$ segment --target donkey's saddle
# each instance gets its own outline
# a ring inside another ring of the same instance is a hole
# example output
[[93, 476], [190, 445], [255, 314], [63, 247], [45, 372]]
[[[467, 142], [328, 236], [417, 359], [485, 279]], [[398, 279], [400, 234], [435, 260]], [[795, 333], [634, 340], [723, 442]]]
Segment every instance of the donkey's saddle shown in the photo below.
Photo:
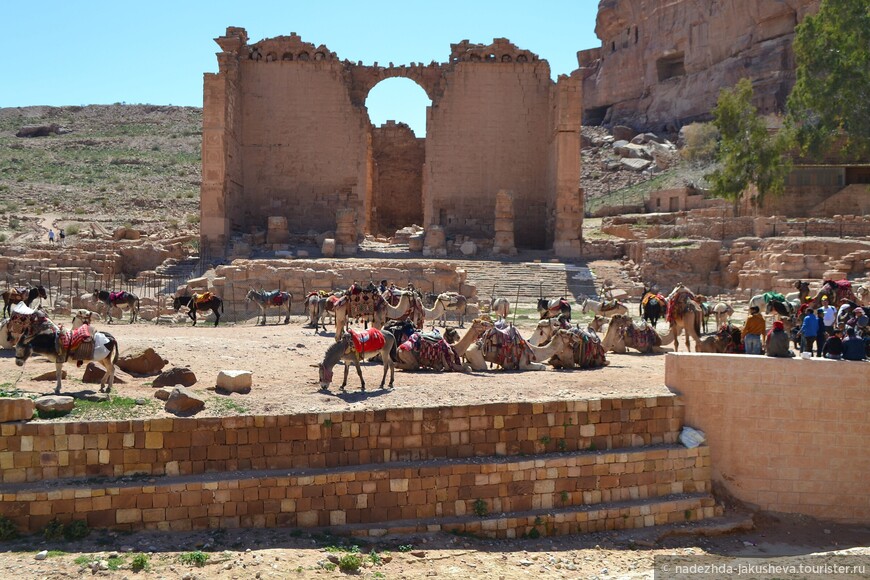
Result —
[[353, 349], [358, 353], [366, 353], [376, 351], [380, 351], [384, 346], [386, 341], [383, 334], [379, 329], [371, 328], [363, 332], [359, 332], [349, 329], [352, 340]]
[[94, 349], [94, 339], [89, 325], [84, 325], [71, 331], [62, 331], [58, 333], [58, 342], [61, 348], [68, 353], [68, 357], [77, 360], [89, 359], [93, 355]]
[[214, 296], [212, 292], [207, 291], [200, 294], [194, 294], [194, 304], [201, 304], [210, 301]]

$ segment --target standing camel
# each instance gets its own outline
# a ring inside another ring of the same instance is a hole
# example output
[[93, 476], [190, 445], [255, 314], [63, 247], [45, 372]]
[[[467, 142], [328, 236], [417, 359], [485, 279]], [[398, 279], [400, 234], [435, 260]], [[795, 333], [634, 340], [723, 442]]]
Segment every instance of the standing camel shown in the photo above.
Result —
[[586, 298], [581, 304], [582, 309], [582, 313], [590, 312], [607, 316], [613, 316], [619, 314], [627, 314], [628, 312], [627, 308], [621, 303], [617, 301], [607, 302], [600, 302]]
[[448, 311], [452, 311], [457, 313], [460, 328], [464, 328], [464, 319], [467, 309], [467, 301], [466, 297], [460, 294], [450, 292], [439, 294], [435, 300], [432, 310], [423, 308], [425, 319], [431, 320], [433, 329], [436, 320], [441, 320], [441, 326], [446, 328], [446, 316]]
[[693, 299], [694, 293], [683, 285], [678, 285], [668, 297], [668, 310], [667, 319], [670, 325], [669, 331], [661, 337], [663, 345], [669, 345], [672, 341], [675, 346], [675, 351], [678, 351], [678, 336], [685, 331], [685, 342], [687, 351], [691, 351], [690, 342], [690, 336], [695, 342], [697, 351], [697, 343], [700, 338], [700, 327], [702, 315], [701, 308]]

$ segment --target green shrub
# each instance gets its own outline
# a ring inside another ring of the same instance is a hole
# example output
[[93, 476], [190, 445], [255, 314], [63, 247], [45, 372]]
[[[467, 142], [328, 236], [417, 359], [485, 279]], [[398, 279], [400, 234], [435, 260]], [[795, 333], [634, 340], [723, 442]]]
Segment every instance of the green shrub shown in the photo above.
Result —
[[63, 534], [67, 540], [72, 541], [81, 539], [87, 536], [90, 532], [86, 520], [74, 520], [74, 521], [65, 526], [64, 525]]
[[43, 530], [43, 537], [47, 540], [58, 540], [63, 538], [64, 534], [64, 527], [63, 523], [56, 519], [51, 519]]
[[18, 532], [17, 528], [12, 520], [5, 516], [0, 516], [0, 541], [7, 541], [18, 537]]
[[481, 499], [479, 499], [474, 502], [473, 506], [473, 510], [475, 514], [479, 517], [485, 517], [489, 512], [487, 502]]
[[362, 564], [362, 556], [358, 553], [347, 553], [340, 557], [338, 564], [339, 568], [344, 572], [349, 573], [354, 573], [358, 571]]
[[150, 560], [148, 555], [140, 553], [133, 557], [131, 564], [131, 569], [135, 572], [137, 572], [148, 569], [150, 565]]
[[686, 141], [681, 153], [686, 160], [693, 161], [702, 161], [711, 160], [715, 153], [719, 136], [719, 132], [715, 125], [708, 123], [693, 123], [682, 128], [682, 132]]
[[68, 235], [75, 235], [79, 234], [80, 230], [80, 225], [75, 223], [71, 224], [65, 228], [65, 233]]
[[198, 550], [197, 551], [185, 553], [179, 556], [179, 560], [182, 564], [193, 565], [200, 567], [204, 566], [210, 556]]

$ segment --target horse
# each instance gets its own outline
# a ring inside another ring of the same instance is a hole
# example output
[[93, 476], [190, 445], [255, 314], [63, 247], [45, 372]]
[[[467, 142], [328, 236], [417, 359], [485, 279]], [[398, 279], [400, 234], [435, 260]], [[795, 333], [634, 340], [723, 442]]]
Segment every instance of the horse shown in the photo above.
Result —
[[12, 288], [8, 289], [1, 294], [4, 302], [4, 307], [2, 312], [2, 316], [11, 315], [11, 306], [23, 301], [26, 306], [30, 307], [31, 303], [38, 297], [41, 299], [47, 299], [47, 293], [45, 287], [41, 285], [34, 287], [28, 287], [20, 289]]
[[[118, 342], [111, 334], [104, 332], [94, 332], [88, 324], [70, 332], [64, 332], [52, 324], [53, 330], [22, 335], [16, 345], [15, 360], [17, 366], [23, 366], [34, 352], [44, 356], [55, 363], [57, 380], [54, 394], [59, 394], [61, 390], [62, 367], [67, 360], [72, 359], [80, 364], [85, 361], [96, 361], [106, 368], [107, 373], [101, 378], [100, 392], [111, 392], [119, 350]], [[106, 376], [108, 376], [108, 385], [106, 388]]]
[[92, 296], [92, 300], [96, 302], [101, 302], [106, 305], [106, 311], [108, 319], [108, 323], [112, 323], [111, 309], [114, 307], [122, 308], [129, 308], [131, 312], [130, 323], [134, 323], [138, 317], [140, 306], [140, 300], [136, 295], [126, 291], [112, 292], [102, 290], [94, 289]]
[[389, 387], [393, 388], [396, 353], [396, 338], [388, 331], [383, 331], [374, 328], [358, 333], [351, 330], [342, 334], [340, 339], [328, 347], [323, 359], [318, 365], [311, 365], [319, 368], [319, 382], [322, 390], [327, 390], [333, 379], [333, 368], [341, 360], [344, 364], [344, 379], [340, 387], [343, 392], [348, 380], [349, 362], [354, 364], [361, 383], [361, 391], [365, 391], [365, 383], [359, 363], [360, 359], [367, 360], [379, 354], [384, 367], [381, 388], [384, 388], [388, 367], [390, 371], [390, 378]]
[[644, 287], [642, 298], [639, 308], [639, 313], [644, 321], [648, 321], [654, 329], [657, 324], [659, 318], [666, 314], [666, 303], [664, 297], [660, 294], [656, 293], [651, 289]]
[[537, 309], [540, 319], [551, 318], [557, 318], [562, 314], [569, 322], [571, 318], [571, 308], [570, 304], [566, 298], [561, 297], [554, 299], [540, 298], [537, 303]]
[[327, 297], [322, 295], [318, 292], [311, 292], [306, 297], [304, 303], [304, 308], [309, 317], [307, 327], [314, 327], [316, 334], [322, 324], [323, 330], [326, 333], [326, 325], [324, 321], [328, 299]]
[[[284, 320], [284, 324], [288, 324], [292, 305], [292, 294], [288, 292], [284, 292], [277, 290], [270, 292], [258, 291], [251, 288], [246, 295], [246, 300], [254, 301], [259, 307], [263, 320], [262, 325], [266, 325], [266, 315], [268, 308], [275, 307], [279, 308], [279, 317], [282, 310], [286, 308], [286, 315]], [[260, 314], [257, 317], [257, 324], [259, 324]]]
[[197, 321], [197, 311], [200, 310], [204, 311], [211, 310], [216, 317], [214, 326], [217, 327], [220, 317], [220, 312], [223, 312], [223, 302], [221, 298], [207, 291], [205, 301], [200, 298], [204, 295], [196, 294], [192, 296], [186, 295], [175, 297], [173, 301], [173, 308], [177, 313], [182, 305], [189, 308], [188, 315], [193, 321], [193, 326], [195, 326]]

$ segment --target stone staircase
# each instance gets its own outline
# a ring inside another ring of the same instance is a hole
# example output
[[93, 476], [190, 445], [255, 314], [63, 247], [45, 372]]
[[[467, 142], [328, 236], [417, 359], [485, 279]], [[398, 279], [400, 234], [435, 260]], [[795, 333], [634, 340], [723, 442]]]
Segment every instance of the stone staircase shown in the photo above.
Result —
[[467, 407], [407, 408], [282, 416], [251, 416], [85, 424], [61, 423], [49, 432], [25, 423], [4, 425], [0, 458], [8, 466], [0, 475], [0, 511], [23, 531], [38, 532], [54, 518], [64, 522], [82, 518], [94, 528], [177, 530], [218, 528], [291, 527], [364, 537], [414, 533], [451, 532], [494, 538], [535, 537], [643, 527], [711, 518], [723, 513], [711, 495], [709, 447], [688, 449], [676, 443], [684, 409], [674, 396], [475, 405]]
[[467, 283], [476, 286], [479, 300], [483, 303], [493, 296], [507, 298], [512, 304], [517, 302], [521, 305], [536, 305], [540, 297], [554, 298], [564, 296], [573, 304], [585, 296], [594, 298], [597, 294], [593, 275], [590, 269], [583, 263], [577, 263], [521, 261], [511, 262], [475, 261], [465, 260], [456, 263], [467, 272]]

